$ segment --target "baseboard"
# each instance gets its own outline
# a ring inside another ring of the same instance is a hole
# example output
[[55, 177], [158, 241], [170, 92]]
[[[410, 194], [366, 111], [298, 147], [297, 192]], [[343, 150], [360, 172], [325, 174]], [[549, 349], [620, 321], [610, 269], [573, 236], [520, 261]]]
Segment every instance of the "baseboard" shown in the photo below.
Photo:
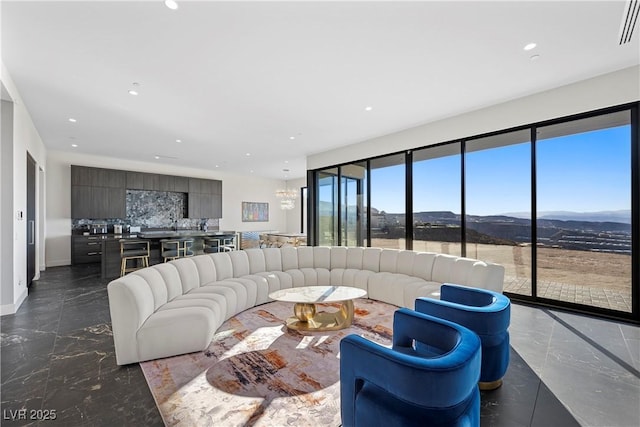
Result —
[[69, 259], [64, 259], [60, 260], [51, 260], [47, 261], [46, 266], [46, 267], [50, 267], [67, 266], [71, 265], [71, 260]]
[[10, 315], [11, 314], [15, 314], [28, 295], [26, 287], [21, 294], [15, 304], [10, 304], [0, 305], [0, 316]]

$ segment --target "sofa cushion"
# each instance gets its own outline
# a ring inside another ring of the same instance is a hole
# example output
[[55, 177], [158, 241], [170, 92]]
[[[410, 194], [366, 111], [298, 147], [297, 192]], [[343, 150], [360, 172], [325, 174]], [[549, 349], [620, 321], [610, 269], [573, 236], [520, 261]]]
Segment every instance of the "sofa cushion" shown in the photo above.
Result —
[[249, 270], [250, 274], [262, 273], [267, 271], [266, 265], [265, 254], [263, 250], [256, 248], [245, 250], [249, 263]]
[[376, 274], [372, 271], [348, 268], [346, 269], [341, 269], [332, 269], [330, 273], [331, 274], [330, 283], [332, 285], [338, 285], [357, 287], [366, 290], [368, 289], [368, 280], [371, 275]]
[[375, 272], [380, 272], [380, 258], [382, 249], [378, 248], [364, 248], [363, 251], [362, 265], [362, 269], [369, 270]]
[[[381, 272], [370, 275], [368, 282], [368, 297], [376, 300], [383, 301], [401, 307], [406, 307], [404, 292], [404, 287], [412, 283], [427, 283], [422, 279], [402, 274], [385, 272]], [[413, 308], [413, 301], [412, 301], [408, 308]]]
[[246, 251], [232, 251], [227, 254], [231, 260], [233, 272], [233, 277], [238, 278], [245, 276], [250, 274], [250, 269], [249, 260]]
[[226, 303], [215, 298], [216, 296], [222, 298], [220, 295], [212, 295], [204, 294], [200, 295], [188, 294], [177, 298], [159, 308], [158, 312], [160, 311], [180, 308], [201, 307], [209, 309], [214, 317], [214, 322], [216, 329], [224, 322], [226, 311]]
[[185, 307], [159, 311], [151, 315], [137, 333], [136, 337], [138, 357], [138, 361], [142, 361], [192, 352], [201, 351], [209, 345], [217, 328], [214, 316], [211, 315], [211, 310], [204, 307]]
[[[161, 277], [161, 281], [157, 281], [157, 276], [146, 276], [155, 287], [162, 283], [167, 291], [167, 300], [169, 301], [183, 294], [182, 284], [177, 270], [174, 265], [167, 263], [160, 264], [150, 267], [150, 269], [157, 271]], [[141, 276], [148, 274], [145, 268], [131, 273], [132, 275]]]
[[[152, 304], [151, 312], [153, 312], [168, 301], [168, 292], [167, 285], [157, 268], [149, 268], [138, 270], [130, 275], [132, 281], [137, 281], [140, 283], [134, 283], [133, 286], [137, 287], [148, 286], [149, 289], [153, 297], [151, 301], [153, 305]], [[143, 280], [144, 284], [141, 282], [138, 280]]]
[[227, 320], [236, 314], [241, 311], [239, 302], [238, 301], [238, 288], [235, 288], [240, 284], [233, 284], [229, 286], [219, 285], [218, 282], [212, 282], [216, 284], [210, 284], [193, 289], [188, 295], [194, 295], [198, 297], [202, 295], [217, 295], [223, 298], [225, 303], [225, 312], [224, 319]]
[[[297, 248], [295, 247], [283, 247], [279, 249], [282, 259], [282, 268], [281, 266], [282, 271], [294, 270], [299, 268]], [[313, 265], [311, 262], [311, 268]]]

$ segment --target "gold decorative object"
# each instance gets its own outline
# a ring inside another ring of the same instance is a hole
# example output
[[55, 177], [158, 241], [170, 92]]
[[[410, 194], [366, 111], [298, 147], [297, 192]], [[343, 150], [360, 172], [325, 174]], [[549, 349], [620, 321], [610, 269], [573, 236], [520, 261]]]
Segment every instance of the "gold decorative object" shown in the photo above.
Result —
[[[285, 289], [271, 293], [269, 297], [275, 300], [293, 302], [295, 316], [287, 319], [286, 324], [288, 328], [301, 331], [333, 331], [343, 329], [351, 326], [354, 315], [354, 305], [353, 300], [367, 295], [363, 289], [344, 286], [310, 286], [295, 288]], [[318, 303], [338, 303], [338, 310], [329, 312], [319, 311]]]

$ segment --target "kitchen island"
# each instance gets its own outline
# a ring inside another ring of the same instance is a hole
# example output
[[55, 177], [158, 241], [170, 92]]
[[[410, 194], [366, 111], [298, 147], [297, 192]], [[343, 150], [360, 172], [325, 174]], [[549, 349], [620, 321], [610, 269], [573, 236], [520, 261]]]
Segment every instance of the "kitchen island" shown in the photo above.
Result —
[[101, 268], [102, 278], [114, 278], [120, 276], [120, 240], [136, 238], [150, 241], [150, 264], [155, 264], [163, 262], [160, 251], [160, 240], [164, 239], [193, 238], [194, 242], [193, 248], [196, 254], [203, 254], [203, 240], [207, 237], [216, 237], [221, 239], [230, 238], [237, 240], [237, 233], [234, 231], [227, 231], [173, 230], [152, 230], [148, 231], [141, 231], [134, 234], [110, 235], [104, 235], [102, 241]]

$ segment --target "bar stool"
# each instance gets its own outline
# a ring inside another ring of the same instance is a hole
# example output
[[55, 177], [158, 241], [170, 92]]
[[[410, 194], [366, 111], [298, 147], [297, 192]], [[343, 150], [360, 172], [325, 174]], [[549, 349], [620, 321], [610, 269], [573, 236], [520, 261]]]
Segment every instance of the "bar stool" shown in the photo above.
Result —
[[160, 241], [161, 245], [161, 255], [165, 262], [176, 259], [184, 257], [189, 257], [194, 255], [193, 247], [194, 239], [188, 238], [183, 239], [164, 239]]
[[[121, 268], [120, 275], [122, 278], [126, 273], [149, 266], [150, 246], [149, 241], [138, 239], [120, 239], [120, 246]], [[127, 264], [130, 260], [135, 262], [134, 267], [128, 267]]]
[[236, 235], [232, 235], [234, 236], [223, 236], [222, 243], [222, 250], [226, 252], [236, 250]]
[[217, 253], [221, 251], [222, 243], [220, 239], [213, 237], [207, 237], [203, 239], [204, 248], [203, 246], [203, 249], [204, 253]]

